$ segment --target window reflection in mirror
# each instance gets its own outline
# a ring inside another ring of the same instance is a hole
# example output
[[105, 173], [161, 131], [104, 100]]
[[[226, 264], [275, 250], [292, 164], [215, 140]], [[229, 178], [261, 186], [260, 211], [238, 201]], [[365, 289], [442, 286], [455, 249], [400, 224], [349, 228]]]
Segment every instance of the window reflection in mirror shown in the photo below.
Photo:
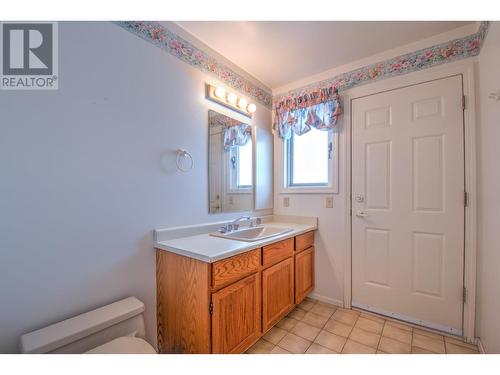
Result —
[[253, 204], [253, 156], [252, 129], [249, 124], [229, 117], [215, 111], [209, 110], [209, 193], [209, 213], [248, 211], [252, 210]]

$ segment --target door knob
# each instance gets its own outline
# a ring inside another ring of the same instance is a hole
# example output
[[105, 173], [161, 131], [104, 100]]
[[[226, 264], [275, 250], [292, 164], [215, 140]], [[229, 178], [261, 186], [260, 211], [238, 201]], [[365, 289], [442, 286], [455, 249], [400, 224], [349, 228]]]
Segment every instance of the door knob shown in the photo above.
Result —
[[359, 217], [367, 217], [368, 215], [369, 214], [365, 211], [359, 210], [356, 211], [356, 216]]

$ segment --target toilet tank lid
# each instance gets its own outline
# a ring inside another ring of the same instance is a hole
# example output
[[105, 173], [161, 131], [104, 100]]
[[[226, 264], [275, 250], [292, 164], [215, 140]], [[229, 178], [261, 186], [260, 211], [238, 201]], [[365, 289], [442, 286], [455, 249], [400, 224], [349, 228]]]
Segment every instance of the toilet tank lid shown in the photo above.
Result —
[[21, 351], [24, 353], [46, 353], [51, 351], [123, 321], [140, 314], [144, 311], [144, 305], [141, 301], [134, 297], [130, 297], [96, 309], [26, 334], [21, 337]]

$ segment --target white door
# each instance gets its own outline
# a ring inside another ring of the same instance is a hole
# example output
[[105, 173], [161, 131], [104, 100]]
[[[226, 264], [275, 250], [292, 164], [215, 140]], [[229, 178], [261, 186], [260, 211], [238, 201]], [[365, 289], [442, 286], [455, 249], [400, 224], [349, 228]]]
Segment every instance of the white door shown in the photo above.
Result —
[[464, 232], [464, 169], [462, 75], [446, 78], [363, 97], [352, 101], [352, 305], [361, 308], [455, 334], [462, 335]]

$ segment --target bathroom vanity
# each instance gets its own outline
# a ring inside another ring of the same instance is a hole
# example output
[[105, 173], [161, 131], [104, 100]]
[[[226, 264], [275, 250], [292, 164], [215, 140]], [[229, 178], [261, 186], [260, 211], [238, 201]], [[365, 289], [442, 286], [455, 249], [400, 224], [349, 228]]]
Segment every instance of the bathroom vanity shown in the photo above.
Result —
[[[314, 289], [314, 231], [317, 227], [316, 219], [295, 223], [282, 217], [276, 217], [262, 225], [274, 228], [280, 227], [290, 229], [287, 233], [251, 242], [241, 241], [213, 236], [208, 233], [196, 234], [162, 241], [157, 234], [156, 246], [157, 266], [157, 305], [158, 349], [160, 353], [242, 353], [254, 343], [308, 295]], [[180, 235], [188, 233], [184, 227]]]

